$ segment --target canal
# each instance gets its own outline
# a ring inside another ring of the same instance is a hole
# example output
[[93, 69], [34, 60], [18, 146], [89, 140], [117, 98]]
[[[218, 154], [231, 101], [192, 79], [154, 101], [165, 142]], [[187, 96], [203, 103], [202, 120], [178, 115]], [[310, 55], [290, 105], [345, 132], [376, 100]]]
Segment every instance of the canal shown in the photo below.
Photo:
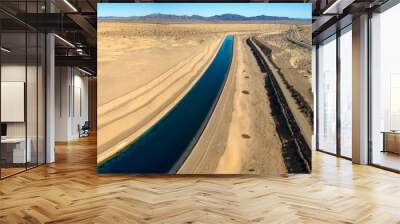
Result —
[[212, 113], [221, 93], [228, 75], [233, 55], [233, 49], [234, 39], [232, 35], [225, 37], [216, 55], [204, 73], [187, 94], [162, 118], [142, 135], [124, 149], [118, 154], [98, 166], [98, 173], [175, 173], [190, 153], [204, 129]]

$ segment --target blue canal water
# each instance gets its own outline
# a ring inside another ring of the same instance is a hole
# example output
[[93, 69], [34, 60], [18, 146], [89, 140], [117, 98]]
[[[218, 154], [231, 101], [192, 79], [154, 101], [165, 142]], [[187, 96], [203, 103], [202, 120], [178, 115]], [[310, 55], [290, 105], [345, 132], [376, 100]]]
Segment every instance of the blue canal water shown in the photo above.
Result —
[[98, 173], [174, 173], [181, 164], [192, 149], [195, 143], [202, 132], [213, 110], [221, 92], [228, 74], [233, 54], [233, 46], [234, 40], [233, 36], [227, 36], [223, 41], [217, 54], [205, 72], [188, 93], [161, 119], [146, 132], [119, 154], [100, 165], [98, 168]]

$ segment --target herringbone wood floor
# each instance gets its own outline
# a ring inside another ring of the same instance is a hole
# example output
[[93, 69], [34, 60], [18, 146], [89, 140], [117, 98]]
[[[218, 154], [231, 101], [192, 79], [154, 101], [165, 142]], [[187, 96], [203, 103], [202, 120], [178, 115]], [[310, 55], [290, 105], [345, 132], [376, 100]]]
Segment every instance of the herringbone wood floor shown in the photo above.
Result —
[[317, 152], [313, 154], [313, 173], [309, 175], [299, 175], [287, 177], [267, 177], [247, 176], [152, 176], [100, 175], [96, 174], [96, 139], [92, 137], [81, 141], [63, 145], [57, 145], [57, 163], [40, 167], [7, 179], [0, 181], [0, 223], [184, 223], [400, 223], [400, 175], [367, 166], [352, 165], [350, 161], [336, 158], [332, 156]]

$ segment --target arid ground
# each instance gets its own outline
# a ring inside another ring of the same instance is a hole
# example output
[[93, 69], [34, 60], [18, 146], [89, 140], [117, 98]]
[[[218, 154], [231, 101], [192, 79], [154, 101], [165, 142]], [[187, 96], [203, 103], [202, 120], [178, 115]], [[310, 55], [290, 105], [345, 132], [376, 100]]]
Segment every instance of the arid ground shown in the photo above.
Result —
[[311, 54], [291, 43], [284, 43], [274, 39], [284, 34], [291, 25], [279, 24], [213, 24], [187, 23], [183, 24], [118, 22], [112, 21], [98, 21], [98, 162], [105, 161], [141, 135], [171, 109], [193, 86], [213, 59], [225, 35], [230, 34], [235, 35], [234, 54], [231, 69], [221, 96], [202, 135], [192, 151], [177, 173], [187, 174], [200, 173], [247, 173], [280, 175], [287, 173], [282, 153], [282, 146], [272, 117], [264, 84], [264, 76], [245, 41], [247, 37], [256, 36], [272, 45], [276, 61], [285, 60], [284, 65], [290, 72], [290, 82], [299, 83], [296, 87], [312, 105], [310, 74], [311, 69], [307, 64], [311, 59]]
[[[311, 49], [308, 49], [291, 42], [286, 38], [287, 29], [282, 32], [268, 33], [268, 32], [257, 35], [257, 38], [261, 40], [272, 49], [272, 55], [273, 59], [287, 79], [289, 83], [295, 87], [304, 97], [311, 107], [313, 104], [313, 96], [311, 90], [311, 83], [312, 79], [311, 74]], [[295, 26], [298, 32], [299, 38], [311, 46], [311, 26], [307, 25], [303, 25], [301, 26]]]
[[[281, 32], [267, 32], [254, 36], [269, 48], [271, 49], [272, 62], [276, 65], [274, 69], [279, 69], [283, 79], [287, 81], [286, 87], [293, 87], [293, 91], [289, 91], [292, 96], [296, 94], [301, 96], [296, 99], [301, 98], [301, 106], [298, 102], [294, 103], [288, 102], [295, 116], [303, 134], [306, 138], [307, 143], [311, 148], [311, 140], [313, 116], [308, 112], [313, 111], [313, 95], [311, 90], [312, 86], [311, 67], [311, 25], [299, 25], [295, 26], [291, 26]], [[307, 44], [310, 48], [299, 45], [288, 40], [287, 35], [290, 29], [295, 30], [296, 32], [295, 39]], [[290, 101], [296, 102], [292, 98]], [[299, 111], [298, 108], [302, 108]]]

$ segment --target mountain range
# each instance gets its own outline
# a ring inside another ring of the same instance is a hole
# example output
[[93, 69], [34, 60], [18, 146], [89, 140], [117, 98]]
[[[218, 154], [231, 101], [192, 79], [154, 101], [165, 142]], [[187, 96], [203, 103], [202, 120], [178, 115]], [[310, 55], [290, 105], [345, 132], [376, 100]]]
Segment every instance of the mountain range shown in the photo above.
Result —
[[216, 15], [208, 17], [197, 15], [188, 16], [186, 15], [177, 15], [163, 14], [157, 13], [155, 14], [151, 14], [143, 16], [139, 16], [119, 17], [115, 16], [99, 17], [100, 20], [125, 20], [148, 21], [154, 21], [185, 22], [243, 22], [276, 22], [280, 21], [285, 22], [283, 21], [292, 22], [301, 22], [305, 23], [310, 22], [311, 24], [311, 19], [292, 18], [286, 17], [271, 16], [263, 15], [248, 17], [236, 14], [226, 14]]

